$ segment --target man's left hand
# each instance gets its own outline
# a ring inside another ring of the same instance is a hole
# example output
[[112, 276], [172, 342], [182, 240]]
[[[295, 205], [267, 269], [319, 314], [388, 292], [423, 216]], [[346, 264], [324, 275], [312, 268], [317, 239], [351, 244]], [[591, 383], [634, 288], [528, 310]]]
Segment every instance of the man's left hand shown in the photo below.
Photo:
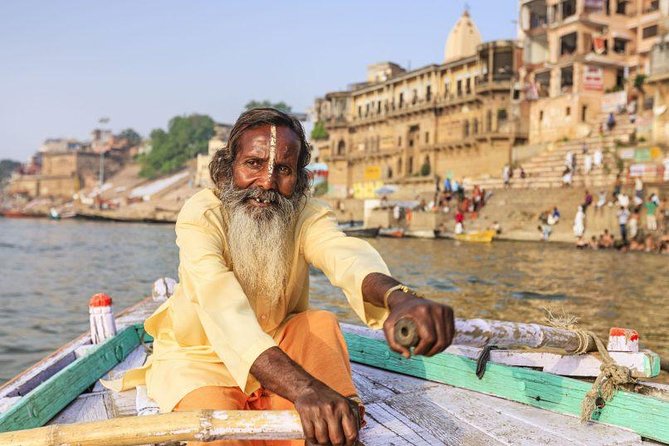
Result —
[[425, 299], [398, 290], [389, 295], [388, 302], [390, 313], [383, 326], [386, 339], [391, 349], [407, 358], [411, 357], [412, 351], [396, 342], [394, 334], [394, 327], [396, 322], [403, 318], [411, 319], [414, 323], [420, 340], [412, 352], [416, 355], [432, 356], [447, 348], [452, 342], [454, 335], [454, 314], [451, 307]]

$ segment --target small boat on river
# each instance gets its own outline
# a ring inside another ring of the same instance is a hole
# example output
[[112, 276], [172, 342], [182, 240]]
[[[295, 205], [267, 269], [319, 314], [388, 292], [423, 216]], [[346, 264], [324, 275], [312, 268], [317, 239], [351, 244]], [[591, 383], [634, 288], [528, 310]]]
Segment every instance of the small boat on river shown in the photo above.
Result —
[[9, 209], [0, 211], [0, 216], [7, 218], [45, 218], [47, 215], [36, 213], [23, 211], [15, 209]]
[[342, 230], [346, 235], [355, 237], [366, 238], [376, 238], [379, 234], [379, 227], [374, 228], [354, 227], [350, 227], [342, 229]]
[[442, 231], [437, 234], [437, 238], [442, 238], [451, 239], [468, 242], [488, 243], [492, 242], [497, 232], [493, 230], [485, 230], [483, 231], [475, 231], [459, 234], [454, 233], [450, 232], [444, 232]]
[[[489, 326], [509, 327], [510, 323], [475, 319], [468, 321], [456, 320], [456, 332], [464, 333], [463, 324], [468, 324], [470, 340], [474, 333], [491, 333], [475, 347], [455, 343], [444, 352], [430, 358], [414, 357], [408, 360], [390, 351], [381, 332], [357, 326], [341, 324], [350, 356], [354, 381], [365, 404], [367, 426], [360, 431], [361, 444], [369, 446], [462, 444], [469, 445], [564, 445], [568, 444], [609, 445], [641, 445], [650, 440], [669, 444], [669, 386], [639, 384], [616, 392], [610, 401], [599, 400], [590, 422], [580, 423], [578, 417], [584, 396], [592, 388], [592, 381], [562, 374], [588, 376], [586, 370], [599, 369], [600, 362], [594, 354], [574, 355], [522, 350], [487, 350], [491, 361], [481, 369], [482, 346], [501, 341]], [[127, 444], [149, 444], [189, 440], [205, 431], [207, 439], [237, 438], [300, 438], [301, 426], [295, 412], [201, 412], [156, 415], [157, 409], [142, 387], [117, 394], [103, 387], [98, 379], [116, 377], [124, 371], [142, 365], [147, 357], [152, 339], [143, 330], [143, 321], [161, 304], [149, 297], [116, 316], [117, 334], [98, 345], [92, 345], [90, 332], [83, 334], [0, 387], [0, 445]], [[659, 357], [651, 352], [611, 353], [620, 363], [625, 362], [639, 379], [659, 374]], [[515, 324], [516, 328], [530, 338], [546, 328], [535, 324]], [[196, 414], [194, 427], [178, 424], [182, 418]], [[120, 434], [134, 429], [134, 438], [122, 440]], [[174, 422], [169, 429], [157, 428], [166, 419]]]
[[381, 228], [379, 234], [380, 236], [384, 237], [397, 238], [401, 238], [405, 236], [405, 228], [395, 227], [393, 228]]

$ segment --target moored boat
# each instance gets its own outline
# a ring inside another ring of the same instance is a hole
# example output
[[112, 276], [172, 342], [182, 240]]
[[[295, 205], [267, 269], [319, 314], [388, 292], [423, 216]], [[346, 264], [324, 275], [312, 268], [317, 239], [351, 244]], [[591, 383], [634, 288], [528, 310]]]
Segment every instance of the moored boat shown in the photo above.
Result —
[[379, 232], [379, 235], [383, 237], [397, 238], [401, 238], [405, 236], [405, 232], [404, 228], [396, 227], [392, 228], [381, 228]]
[[[600, 368], [594, 355], [560, 355], [555, 353], [500, 350], [490, 352], [490, 361], [480, 379], [476, 374], [481, 345], [491, 342], [498, 344], [510, 323], [472, 319], [466, 329], [461, 321], [458, 330], [465, 335], [487, 332], [489, 337], [481, 337], [478, 347], [455, 345], [432, 358], [416, 357], [407, 360], [389, 350], [381, 333], [366, 328], [342, 324], [351, 359], [354, 380], [367, 410], [367, 427], [361, 431], [361, 440], [364, 445], [422, 444], [545, 444], [640, 445], [644, 437], [669, 444], [669, 401], [660, 395], [669, 391], [669, 387], [656, 385], [657, 395], [646, 395], [630, 390], [618, 390], [610, 401], [600, 403], [591, 423], [580, 423], [575, 416], [580, 413], [583, 396], [590, 390], [592, 382], [546, 372], [561, 368], [580, 372], [589, 367]], [[0, 387], [0, 433], [47, 425], [103, 421], [95, 426], [97, 438], [107, 429], [110, 437], [117, 434], [115, 428], [124, 423], [142, 424], [134, 421], [138, 415], [156, 413], [143, 388], [119, 393], [110, 392], [101, 386], [98, 378], [117, 376], [120, 372], [144, 364], [151, 340], [143, 331], [142, 321], [161, 303], [148, 298], [116, 317], [117, 335], [98, 345], [92, 345], [90, 334], [84, 334]], [[245, 438], [270, 438], [273, 429], [278, 438], [297, 438], [300, 426], [293, 413], [285, 413], [280, 424], [268, 419], [264, 430], [242, 418], [236, 428], [230, 428], [238, 437], [254, 425], [256, 429]], [[653, 376], [659, 367], [657, 355], [647, 354], [634, 371], [639, 376]], [[534, 324], [515, 324], [525, 336], [533, 339], [541, 327]], [[30, 444], [64, 444], [66, 440], [51, 443], [55, 430], [48, 430], [43, 443], [36, 440]], [[91, 435], [92, 427], [83, 426], [68, 433], [82, 436]], [[174, 429], [174, 435], [160, 441], [185, 439], [183, 429]], [[0, 434], [0, 444], [23, 444], [14, 438]], [[91, 444], [145, 444], [135, 437], [135, 443], [110, 440]], [[38, 432], [23, 434], [37, 439]], [[114, 420], [114, 425], [105, 424], [103, 420]]]
[[341, 229], [346, 235], [355, 237], [368, 238], [376, 238], [379, 234], [379, 227], [373, 228], [353, 227], [351, 228]]
[[482, 231], [476, 231], [459, 234], [453, 234], [453, 238], [457, 240], [469, 242], [476, 242], [487, 243], [492, 242], [495, 235], [496, 235], [496, 231], [492, 230], [486, 230]]
[[0, 216], [7, 218], [44, 218], [47, 216], [42, 214], [29, 212], [13, 209], [4, 210], [0, 211]]

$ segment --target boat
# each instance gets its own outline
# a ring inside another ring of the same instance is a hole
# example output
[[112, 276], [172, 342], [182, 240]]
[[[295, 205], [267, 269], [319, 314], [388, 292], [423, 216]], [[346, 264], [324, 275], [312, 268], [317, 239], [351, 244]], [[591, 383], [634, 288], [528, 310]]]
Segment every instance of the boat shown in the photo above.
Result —
[[486, 230], [482, 231], [476, 231], [459, 234], [453, 234], [453, 238], [457, 240], [469, 242], [478, 242], [487, 243], [492, 242], [495, 235], [496, 235], [496, 231], [492, 230]]
[[18, 210], [14, 209], [4, 210], [0, 211], [0, 216], [7, 218], [42, 218], [46, 217], [46, 215]]
[[433, 229], [408, 229], [404, 231], [404, 236], [414, 238], [418, 238], [433, 239], [437, 236]]
[[379, 227], [373, 228], [355, 227], [352, 227], [341, 230], [348, 236], [358, 237], [363, 238], [376, 238], [379, 234]]
[[[592, 381], [548, 373], [545, 367], [558, 367], [560, 361], [570, 362], [562, 368], [574, 373], [586, 366], [600, 368], [595, 355], [562, 356], [550, 353], [507, 350], [490, 351], [490, 362], [484, 366], [485, 373], [477, 377], [477, 359], [481, 354], [481, 348], [453, 345], [444, 352], [430, 358], [418, 357], [406, 359], [390, 351], [381, 332], [342, 323], [342, 330], [348, 346], [354, 381], [365, 404], [367, 425], [360, 433], [361, 444], [369, 446], [463, 444], [469, 445], [536, 444], [642, 445], [646, 439], [669, 444], [669, 386], [639, 384], [632, 390], [618, 390], [610, 401], [599, 401], [591, 422], [581, 423], [578, 418], [583, 397], [592, 388]], [[143, 321], [162, 303], [149, 297], [116, 316], [117, 334], [98, 345], [91, 344], [91, 333], [84, 333], [0, 387], [0, 445], [11, 444], [51, 445], [60, 444], [140, 444], [187, 440], [195, 435], [222, 439], [229, 434], [242, 438], [301, 438], [301, 427], [295, 411], [190, 412], [156, 415], [157, 410], [142, 387], [117, 394], [104, 388], [98, 379], [116, 377], [124, 371], [141, 365], [146, 360], [152, 339], [143, 330]], [[659, 374], [659, 357], [647, 353], [640, 373]], [[118, 436], [123, 425], [151, 435], [122, 442]], [[481, 319], [469, 321], [472, 334], [480, 332]], [[481, 338], [481, 344], [497, 340], [493, 338]], [[184, 428], [186, 417], [194, 428]], [[163, 422], [171, 421], [171, 427], [163, 429]], [[640, 391], [641, 387], [652, 390], [647, 395]]]
[[397, 238], [401, 238], [404, 237], [405, 233], [405, 229], [403, 228], [398, 227], [395, 227], [391, 228], [381, 228], [379, 232], [379, 235], [383, 237]]

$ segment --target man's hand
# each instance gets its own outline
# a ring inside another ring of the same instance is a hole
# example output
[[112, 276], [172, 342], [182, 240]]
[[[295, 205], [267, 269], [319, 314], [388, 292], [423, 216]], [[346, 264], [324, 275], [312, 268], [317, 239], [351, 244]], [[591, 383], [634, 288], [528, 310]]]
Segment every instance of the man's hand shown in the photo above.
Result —
[[451, 343], [454, 336], [454, 313], [450, 307], [397, 290], [388, 297], [388, 305], [391, 313], [386, 320], [383, 327], [386, 339], [391, 349], [407, 358], [411, 357], [411, 351], [395, 341], [394, 331], [395, 323], [402, 318], [409, 318], [415, 323], [420, 342], [414, 349], [413, 353], [417, 355], [433, 356], [447, 348]]
[[272, 347], [261, 354], [251, 367], [251, 373], [256, 377], [263, 387], [293, 402], [300, 417], [305, 437], [309, 444], [326, 445], [342, 445], [351, 446], [356, 444], [359, 428], [356, 414], [353, 406], [349, 400], [309, 374], [277, 347]]
[[[454, 334], [454, 317], [453, 310], [448, 306], [444, 305], [396, 290], [388, 296], [387, 303], [391, 313], [384, 324], [385, 335], [390, 348], [408, 358], [411, 354], [410, 350], [400, 345], [395, 341], [394, 332], [395, 323], [402, 318], [406, 317], [412, 320], [416, 326], [420, 340], [413, 353], [419, 355], [431, 356], [442, 351], [451, 344]], [[365, 301], [379, 307], [385, 307], [384, 296], [387, 290], [399, 284], [397, 280], [387, 275], [379, 273], [371, 273], [364, 278], [362, 285], [362, 293]]]
[[357, 414], [354, 414], [352, 406], [348, 400], [323, 384], [317, 381], [302, 392], [294, 402], [297, 412], [299, 413], [305, 437], [309, 444], [328, 445], [343, 445], [350, 446], [355, 445], [358, 437], [358, 427]]

